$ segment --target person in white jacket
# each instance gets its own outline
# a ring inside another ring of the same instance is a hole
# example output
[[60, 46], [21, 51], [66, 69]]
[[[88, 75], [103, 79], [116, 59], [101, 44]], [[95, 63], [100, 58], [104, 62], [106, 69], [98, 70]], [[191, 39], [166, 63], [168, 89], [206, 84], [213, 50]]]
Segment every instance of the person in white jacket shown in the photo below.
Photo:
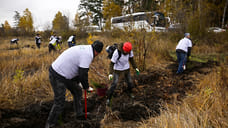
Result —
[[185, 37], [179, 41], [177, 46], [176, 47], [176, 51], [177, 59], [179, 66], [178, 64], [178, 69], [176, 73], [177, 74], [181, 74], [184, 70], [186, 68], [187, 56], [190, 56], [191, 52], [192, 45], [192, 41], [190, 39], [190, 33], [185, 33]]

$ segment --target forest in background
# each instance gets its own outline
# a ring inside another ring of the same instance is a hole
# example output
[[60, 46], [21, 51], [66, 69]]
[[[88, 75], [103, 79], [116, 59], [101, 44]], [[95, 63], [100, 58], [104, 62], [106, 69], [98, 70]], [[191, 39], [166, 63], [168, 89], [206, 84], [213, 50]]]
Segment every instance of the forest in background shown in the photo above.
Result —
[[[51, 37], [49, 36], [54, 33], [62, 35], [63, 39], [67, 38], [73, 33], [77, 33], [78, 38], [87, 36], [84, 27], [84, 26], [95, 25], [101, 26], [103, 30], [109, 31], [111, 26], [110, 23], [111, 16], [112, 17], [138, 12], [142, 12], [155, 11], [161, 12], [165, 14], [165, 16], [170, 17], [170, 24], [181, 24], [181, 32], [189, 32], [195, 37], [199, 38], [203, 38], [207, 33], [208, 27], [216, 27], [227, 28], [228, 20], [227, 15], [228, 17], [227, 9], [228, 1], [226, 0], [186, 0], [126, 0], [81, 0], [80, 2], [79, 9], [75, 15], [75, 19], [72, 21], [69, 21], [69, 18], [61, 12], [57, 12], [51, 24], [47, 24], [44, 29], [41, 33], [43, 38]], [[22, 14], [15, 10], [14, 20], [14, 24], [10, 25], [7, 20], [1, 24], [0, 31], [0, 36], [33, 36], [39, 31], [36, 31], [33, 25], [34, 20], [32, 14], [27, 7]], [[69, 25], [70, 22], [73, 22], [75, 28], [70, 28]]]

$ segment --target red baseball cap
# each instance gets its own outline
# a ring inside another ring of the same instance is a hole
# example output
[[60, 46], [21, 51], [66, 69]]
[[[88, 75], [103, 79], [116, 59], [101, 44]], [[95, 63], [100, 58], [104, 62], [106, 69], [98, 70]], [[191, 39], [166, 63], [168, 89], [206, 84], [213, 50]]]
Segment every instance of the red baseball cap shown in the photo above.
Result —
[[125, 42], [123, 45], [123, 50], [126, 52], [130, 52], [132, 49], [132, 44], [129, 42]]

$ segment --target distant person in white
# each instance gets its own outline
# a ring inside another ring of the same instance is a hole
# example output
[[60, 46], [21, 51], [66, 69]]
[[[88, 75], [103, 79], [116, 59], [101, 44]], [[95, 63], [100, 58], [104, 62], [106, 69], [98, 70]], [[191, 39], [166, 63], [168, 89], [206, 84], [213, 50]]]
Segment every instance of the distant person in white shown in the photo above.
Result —
[[56, 34], [52, 35], [49, 39], [49, 41], [50, 41], [58, 36], [54, 35]]
[[19, 39], [17, 38], [15, 38], [11, 40], [10, 43], [11, 44], [18, 44]]
[[82, 83], [83, 89], [87, 90], [89, 88], [88, 79], [88, 75], [89, 67], [94, 58], [95, 57], [102, 51], [103, 47], [103, 43], [97, 40], [98, 41], [94, 41], [92, 45], [80, 45], [73, 47], [69, 48], [62, 53], [52, 64], [49, 69], [49, 77], [54, 93], [54, 103], [49, 114], [49, 116], [46, 123], [45, 128], [47, 128], [55, 126], [64, 108], [66, 89], [70, 91], [73, 96], [74, 102], [74, 107], [76, 114], [76, 118], [79, 119], [85, 119], [85, 115], [82, 110], [81, 103], [82, 94], [82, 90], [79, 84], [80, 81], [81, 85]]
[[61, 49], [60, 45], [60, 41], [61, 41], [59, 37], [55, 36], [49, 43], [48, 48], [49, 48], [49, 52], [54, 51], [58, 50], [56, 49], [60, 50]]
[[190, 33], [185, 33], [185, 37], [179, 41], [177, 46], [176, 47], [176, 52], [178, 64], [179, 64], [178, 69], [176, 73], [177, 74], [181, 74], [185, 68], [186, 67], [187, 57], [188, 55], [188, 58], [191, 54], [192, 42], [190, 39]]
[[36, 45], [40, 50], [41, 40], [40, 34], [37, 34], [35, 38]]
[[76, 45], [76, 40], [75, 39], [76, 35], [75, 34], [69, 37], [67, 43], [68, 41], [68, 46], [71, 47]]

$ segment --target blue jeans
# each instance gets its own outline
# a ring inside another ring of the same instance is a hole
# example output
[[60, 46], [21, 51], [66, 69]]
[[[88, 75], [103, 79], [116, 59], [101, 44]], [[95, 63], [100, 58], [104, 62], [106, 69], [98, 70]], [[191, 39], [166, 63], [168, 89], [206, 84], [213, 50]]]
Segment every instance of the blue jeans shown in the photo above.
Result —
[[75, 43], [69, 42], [68, 43], [68, 47], [76, 46], [75, 45]]
[[176, 52], [178, 63], [179, 64], [178, 69], [176, 73], [179, 74], [183, 72], [183, 64], [186, 64], [186, 56], [187, 54], [183, 52]]

